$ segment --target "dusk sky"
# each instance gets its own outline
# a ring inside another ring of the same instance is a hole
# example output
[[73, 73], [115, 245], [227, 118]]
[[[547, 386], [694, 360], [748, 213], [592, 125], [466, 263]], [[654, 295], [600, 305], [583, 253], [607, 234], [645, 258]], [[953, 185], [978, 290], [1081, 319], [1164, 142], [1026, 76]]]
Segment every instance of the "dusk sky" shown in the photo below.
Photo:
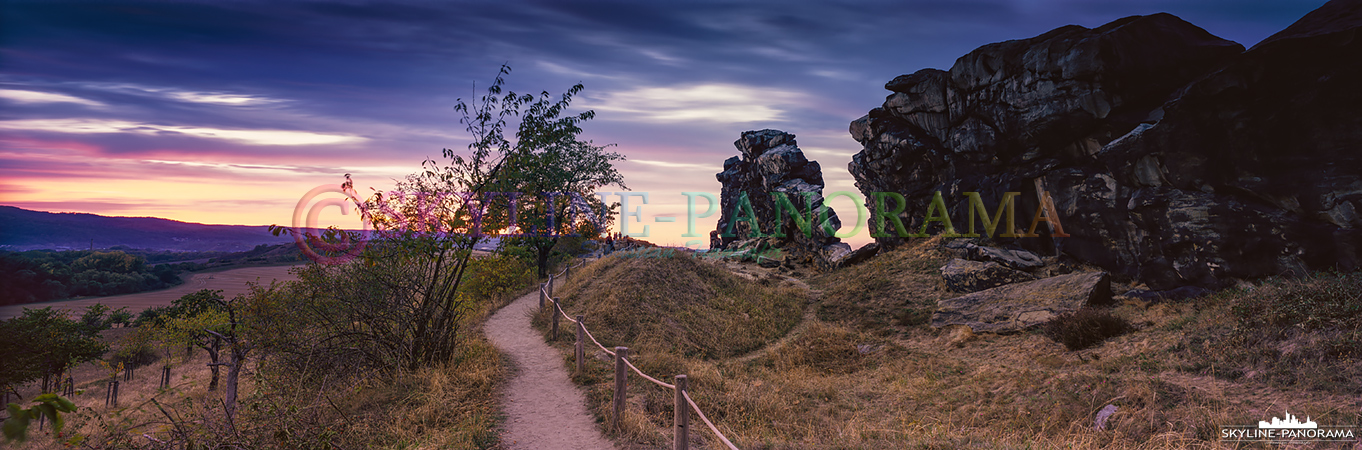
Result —
[[[427, 158], [440, 159], [442, 148], [464, 151], [469, 140], [453, 107], [458, 99], [479, 96], [504, 62], [514, 68], [506, 86], [516, 92], [558, 94], [580, 81], [586, 87], [572, 105], [597, 111], [582, 135], [629, 158], [618, 165], [630, 190], [650, 193], [642, 222], [630, 225], [633, 232], [651, 224], [651, 242], [676, 245], [706, 238], [719, 214], [697, 221], [699, 237], [685, 238], [685, 191], [720, 192], [715, 176], [742, 131], [774, 128], [796, 134], [801, 149], [823, 166], [827, 193], [856, 190], [846, 165], [860, 147], [847, 132], [848, 123], [884, 102], [886, 80], [924, 68], [949, 68], [956, 58], [986, 43], [1030, 37], [1069, 23], [1093, 28], [1120, 17], [1166, 12], [1248, 47], [1287, 26], [1325, 1], [1193, 0], [954, 0], [838, 3], [705, 1], [559, 2], [489, 1], [322, 2], [318, 1], [90, 2], [8, 0], [0, 4], [0, 204], [36, 210], [156, 217], [216, 224], [289, 224], [298, 199], [315, 186], [339, 184], [349, 172], [361, 193], [388, 189]], [[849, 227], [856, 210], [845, 197], [832, 204]], [[322, 219], [346, 227], [357, 226], [331, 211]], [[847, 240], [856, 246], [871, 240], [864, 232]], [[674, 224], [653, 222], [662, 215], [680, 216]]]

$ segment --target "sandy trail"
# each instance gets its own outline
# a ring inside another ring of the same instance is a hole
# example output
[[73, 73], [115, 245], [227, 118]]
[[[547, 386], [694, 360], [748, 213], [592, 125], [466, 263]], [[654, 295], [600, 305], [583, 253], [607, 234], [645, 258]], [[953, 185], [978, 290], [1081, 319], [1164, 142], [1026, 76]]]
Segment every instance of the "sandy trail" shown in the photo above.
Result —
[[615, 449], [614, 445], [601, 434], [587, 409], [584, 394], [570, 381], [560, 353], [547, 345], [540, 334], [531, 327], [530, 316], [538, 307], [538, 290], [519, 298], [493, 315], [485, 324], [485, 333], [491, 343], [511, 358], [517, 370], [508, 384], [502, 402], [506, 421], [503, 425], [501, 438], [503, 447], [510, 449], [541, 450], [596, 450]]

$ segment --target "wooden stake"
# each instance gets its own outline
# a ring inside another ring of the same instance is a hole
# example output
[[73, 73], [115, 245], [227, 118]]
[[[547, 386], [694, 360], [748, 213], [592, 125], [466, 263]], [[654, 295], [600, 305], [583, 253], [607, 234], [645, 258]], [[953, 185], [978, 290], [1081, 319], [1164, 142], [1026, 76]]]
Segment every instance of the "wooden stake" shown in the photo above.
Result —
[[556, 342], [558, 338], [559, 318], [558, 307], [559, 309], [559, 298], [556, 297], [552, 299], [554, 308], [549, 312], [552, 317], [552, 321], [551, 340]]
[[674, 439], [674, 450], [688, 450], [689, 408], [684, 394], [687, 390], [687, 376], [683, 374], [681, 375], [676, 375], [674, 379], [675, 388], [674, 411], [675, 426]]
[[575, 355], [576, 357], [576, 373], [579, 375], [584, 374], [584, 361], [585, 357], [584, 352], [585, 348], [584, 343], [584, 316], [578, 314], [576, 317], [577, 322], [576, 333]]
[[628, 368], [625, 363], [628, 353], [628, 347], [615, 347], [615, 387], [613, 401], [612, 429], [620, 432], [621, 415], [624, 408], [627, 383], [627, 372]]

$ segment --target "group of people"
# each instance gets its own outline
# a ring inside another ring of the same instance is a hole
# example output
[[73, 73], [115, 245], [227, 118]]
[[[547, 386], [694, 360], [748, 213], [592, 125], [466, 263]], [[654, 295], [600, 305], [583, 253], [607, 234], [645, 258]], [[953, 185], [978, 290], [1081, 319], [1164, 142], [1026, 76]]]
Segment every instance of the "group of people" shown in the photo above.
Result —
[[605, 236], [602, 248], [602, 256], [608, 255], [614, 252], [617, 248], [617, 241], [621, 248], [625, 247], [628, 238], [618, 233], [607, 233]]

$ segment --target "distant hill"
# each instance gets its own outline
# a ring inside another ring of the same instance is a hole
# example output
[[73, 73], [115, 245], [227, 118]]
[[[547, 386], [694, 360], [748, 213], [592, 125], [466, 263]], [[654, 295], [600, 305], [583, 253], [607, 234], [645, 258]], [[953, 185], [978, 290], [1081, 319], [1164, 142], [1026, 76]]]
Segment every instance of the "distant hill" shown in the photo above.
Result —
[[261, 244], [277, 244], [293, 242], [287, 235], [276, 237], [271, 235], [266, 226], [210, 225], [147, 217], [113, 217], [84, 213], [53, 213], [27, 210], [11, 206], [0, 206], [0, 249], [16, 251], [39, 249], [61, 250], [66, 249], [108, 248], [119, 245], [143, 249], [183, 251], [222, 251], [233, 252], [251, 250]]

